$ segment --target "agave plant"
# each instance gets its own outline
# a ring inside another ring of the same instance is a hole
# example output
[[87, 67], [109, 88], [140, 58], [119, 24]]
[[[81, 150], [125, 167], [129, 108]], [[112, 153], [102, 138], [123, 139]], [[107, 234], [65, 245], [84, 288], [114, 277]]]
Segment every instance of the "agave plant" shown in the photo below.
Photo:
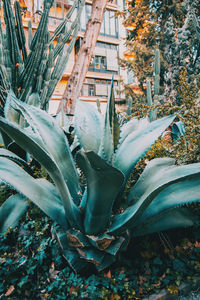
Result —
[[[125, 250], [130, 238], [176, 227], [198, 225], [200, 220], [187, 208], [190, 204], [200, 202], [200, 163], [180, 166], [175, 165], [174, 159], [166, 158], [151, 160], [134, 186], [130, 189], [126, 206], [124, 204], [124, 191], [131, 172], [136, 164], [144, 155], [154, 142], [172, 122], [175, 116], [168, 116], [150, 123], [148, 120], [131, 120], [124, 124], [120, 128], [115, 110], [113, 89], [112, 85], [105, 116], [88, 103], [78, 101], [75, 113], [75, 131], [82, 148], [76, 155], [76, 161], [73, 160], [67, 140], [61, 128], [56, 124], [55, 120], [44, 111], [24, 103], [13, 97], [14, 107], [21, 112], [26, 122], [27, 126], [23, 128], [19, 125], [0, 117], [0, 128], [13, 139], [47, 170], [54, 184], [44, 179], [36, 179], [31, 175], [31, 171], [27, 163], [8, 150], [0, 149], [0, 180], [16, 189], [17, 193], [6, 200], [0, 209], [0, 229], [3, 233], [10, 227], [14, 227], [27, 208], [27, 200], [31, 200], [56, 223], [55, 232], [63, 251], [63, 255], [74, 270], [78, 272], [88, 266], [94, 265], [97, 270], [101, 270], [113, 263], [119, 252]], [[84, 175], [86, 184], [79, 179]]]

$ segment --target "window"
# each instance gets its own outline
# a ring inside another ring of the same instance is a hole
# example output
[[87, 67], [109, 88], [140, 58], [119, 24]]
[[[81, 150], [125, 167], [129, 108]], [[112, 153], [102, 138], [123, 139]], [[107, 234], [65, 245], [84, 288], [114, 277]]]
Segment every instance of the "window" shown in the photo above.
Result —
[[43, 10], [43, 2], [45, 1], [41, 0], [37, 0], [33, 2], [34, 6], [34, 11], [41, 10]]
[[62, 19], [64, 18], [64, 11], [65, 9], [63, 1], [56, 0], [58, 1], [54, 1], [54, 3], [50, 10], [49, 15], [49, 17], [53, 18]]
[[116, 34], [116, 22], [115, 15], [114, 11], [110, 11], [110, 33], [108, 33], [112, 36], [115, 36]]
[[[118, 27], [117, 19], [115, 16], [115, 12], [110, 10], [106, 10], [104, 14], [104, 18], [102, 23], [101, 25], [100, 34], [109, 36], [118, 37], [118, 30], [117, 25]], [[84, 30], [86, 29], [86, 25], [91, 15], [91, 12], [92, 6], [88, 4], [85, 5], [85, 10], [83, 10], [81, 17], [81, 29]]]
[[105, 35], [110, 35], [110, 11], [106, 10], [104, 15], [105, 23], [105, 32], [104, 30]]
[[[90, 78], [86, 78], [82, 88], [81, 95], [82, 96], [90, 96], [103, 97], [107, 97], [109, 94], [109, 92], [111, 84], [111, 80]], [[116, 87], [118, 86], [118, 82], [116, 81], [114, 81], [114, 86]]]
[[95, 96], [95, 85], [91, 84], [89, 84], [88, 87], [88, 96]]
[[114, 37], [118, 37], [117, 18], [115, 16], [115, 12], [110, 10], [106, 10], [104, 16], [104, 20], [101, 26], [100, 34], [105, 35], [113, 36]]
[[102, 42], [97, 41], [96, 43], [96, 47], [99, 47], [109, 49], [117, 50], [118, 46], [119, 45], [113, 44]]
[[106, 69], [106, 57], [104, 56], [95, 56], [91, 61], [89, 67], [90, 72], [91, 70], [94, 71], [104, 72]]
[[[66, 4], [64, 0], [55, 0], [53, 5], [50, 10], [49, 16], [52, 18], [63, 19], [66, 12], [67, 12], [68, 8], [67, 2]], [[33, 3], [33, 8], [34, 12], [38, 10], [42, 11], [43, 10], [43, 6], [44, 0], [34, 0]], [[25, 0], [25, 3], [27, 3], [27, 8], [28, 6], [29, 5], [32, 9], [32, 1], [28, 0]], [[28, 10], [30, 10], [29, 8]]]

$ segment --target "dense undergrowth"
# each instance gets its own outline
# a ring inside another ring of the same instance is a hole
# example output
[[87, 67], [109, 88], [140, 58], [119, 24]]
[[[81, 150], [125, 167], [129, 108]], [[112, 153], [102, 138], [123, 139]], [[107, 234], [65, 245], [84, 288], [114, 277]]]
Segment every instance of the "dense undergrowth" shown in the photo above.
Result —
[[195, 282], [200, 273], [200, 234], [197, 228], [174, 230], [158, 234], [154, 234], [147, 237], [142, 237], [132, 240], [128, 248], [127, 252], [118, 257], [118, 261], [110, 268], [99, 274], [93, 274], [86, 272], [85, 274], [79, 275], [73, 273], [62, 256], [56, 240], [52, 232], [52, 222], [41, 211], [31, 206], [24, 219], [17, 228], [11, 230], [5, 235], [0, 236], [0, 285], [0, 299], [7, 299], [103, 299], [141, 299], [146, 295], [159, 292], [161, 288], [166, 288], [172, 293], [178, 293], [178, 288], [182, 281]]

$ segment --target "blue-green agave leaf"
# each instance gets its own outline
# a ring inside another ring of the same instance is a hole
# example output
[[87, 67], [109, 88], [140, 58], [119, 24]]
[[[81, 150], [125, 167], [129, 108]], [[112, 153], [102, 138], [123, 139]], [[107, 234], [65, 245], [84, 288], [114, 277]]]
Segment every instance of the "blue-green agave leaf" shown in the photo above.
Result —
[[28, 207], [28, 203], [27, 198], [20, 194], [16, 194], [11, 196], [4, 202], [0, 208], [0, 233], [2, 234], [6, 232], [9, 228], [13, 228], [17, 226], [18, 222], [23, 215], [26, 211]]
[[120, 129], [118, 119], [115, 108], [114, 86], [113, 80], [112, 78], [112, 80], [109, 97], [108, 99], [107, 108], [104, 121], [104, 125], [102, 133], [101, 146], [100, 145], [99, 155], [110, 163], [112, 162], [113, 155], [115, 150], [116, 150], [119, 140], [120, 136]]
[[160, 186], [165, 185], [166, 183], [176, 179], [181, 178], [184, 176], [195, 174], [200, 168], [200, 163], [184, 165], [178, 166], [174, 164], [174, 159], [170, 158], [159, 158], [153, 160], [149, 162], [140, 177], [138, 181], [135, 185], [131, 190], [128, 196], [129, 203], [135, 203], [150, 189], [155, 189]]
[[53, 230], [53, 234], [57, 235], [56, 236], [63, 253], [63, 256], [67, 261], [69, 265], [74, 271], [75, 273], [78, 272], [85, 271], [88, 266], [86, 261], [84, 259], [80, 258], [80, 256], [76, 250], [76, 248], [70, 246], [69, 241], [69, 236], [67, 236], [66, 231], [61, 230], [58, 226], [54, 226]]
[[114, 166], [120, 170], [128, 177], [130, 173], [138, 161], [145, 153], [162, 133], [173, 121], [175, 117], [174, 115], [170, 115], [161, 119], [151, 122], [147, 127], [143, 128], [139, 127], [139, 129], [128, 135], [124, 141], [119, 147], [116, 152], [114, 160]]
[[107, 123], [108, 121], [110, 125], [110, 129], [112, 134], [112, 138], [113, 142], [114, 150], [115, 151], [118, 145], [119, 140], [120, 136], [120, 129], [118, 117], [116, 113], [115, 105], [114, 86], [114, 78], [112, 78], [112, 80], [110, 90], [110, 94], [108, 99], [106, 115], [105, 119], [107, 119]]
[[185, 130], [184, 123], [181, 121], [179, 121], [172, 124], [172, 130], [171, 132], [173, 141], [174, 140], [176, 140], [182, 136], [186, 135], [185, 134]]
[[135, 118], [131, 120], [130, 120], [122, 125], [120, 129], [120, 136], [119, 145], [122, 144], [126, 137], [138, 128], [139, 124], [141, 124], [142, 121], [143, 123], [143, 120], [147, 120], [145, 121], [148, 122], [147, 119], [143, 119], [139, 120]]
[[89, 236], [89, 235], [87, 236], [91, 244], [92, 245], [96, 248], [102, 251], [105, 251], [115, 239], [115, 237], [107, 234], [105, 233], [97, 236]]
[[157, 182], [165, 173], [168, 167], [173, 166], [174, 166], [175, 162], [175, 159], [171, 158], [157, 158], [152, 160], [147, 164], [147, 165], [134, 186], [133, 186], [129, 192], [128, 197], [129, 205], [135, 203], [138, 201], [148, 188]]
[[[89, 248], [81, 249], [77, 248], [78, 254], [79, 252], [80, 257], [89, 262], [95, 265], [95, 266], [103, 269], [104, 268], [111, 264], [113, 262], [112, 257], [112, 256], [106, 253], [94, 248], [90, 247]], [[106, 257], [110, 257], [111, 261], [109, 259], [105, 266], [105, 262], [102, 266], [102, 263], [105, 258]], [[115, 261], [115, 258], [114, 259]]]
[[[154, 217], [156, 218], [156, 216], [165, 211], [170, 209], [185, 206], [187, 206], [191, 204], [200, 202], [200, 174], [192, 178], [190, 178], [186, 180], [178, 182], [167, 187], [158, 194], [144, 212], [138, 221], [139, 223], [148, 221], [149, 218]], [[172, 209], [171, 214], [173, 214], [173, 210]]]
[[2, 148], [0, 150], [0, 157], [6, 157], [15, 162], [21, 166], [23, 166], [24, 169], [30, 174], [32, 174], [32, 171], [28, 164], [22, 159], [18, 156], [12, 152], [6, 149]]
[[113, 203], [122, 185], [124, 180], [124, 176], [120, 171], [108, 164], [100, 157], [95, 153], [91, 151], [86, 152], [82, 151], [77, 153], [76, 160], [78, 165], [83, 172], [86, 178], [87, 184], [87, 200], [85, 206], [85, 211], [84, 226], [86, 234], [91, 235], [98, 234], [104, 232], [108, 227], [111, 216]]
[[23, 129], [19, 126], [1, 117], [0, 118], [0, 128], [3, 130], [21, 146], [25, 151], [29, 152], [31, 156], [39, 162], [47, 171], [53, 180], [56, 185], [59, 192], [61, 196], [66, 213], [68, 220], [73, 227], [80, 229], [82, 225], [81, 214], [80, 210], [78, 208], [72, 200], [70, 193], [62, 175], [56, 163], [47, 151], [40, 145], [40, 141], [37, 136], [25, 128]]
[[79, 179], [71, 153], [71, 151], [66, 138], [61, 128], [56, 123], [54, 119], [46, 112], [40, 109], [26, 104], [20, 101], [16, 97], [12, 97], [13, 101], [16, 105], [23, 115], [25, 119], [37, 135], [41, 142], [40, 143], [47, 152], [51, 155], [58, 166], [66, 183], [75, 202], [78, 204], [79, 200], [78, 193], [79, 189], [78, 185], [79, 183]]
[[[66, 229], [68, 228], [67, 223], [67, 217], [59, 196], [55, 191], [54, 186], [50, 183], [44, 184], [44, 179], [41, 181], [33, 178], [15, 163], [4, 157], [0, 157], [0, 179], [7, 184], [23, 195], [30, 200], [35, 204], [48, 215], [51, 219], [55, 221], [64, 228]], [[51, 192], [54, 190], [54, 193]]]
[[[151, 186], [149, 186], [139, 200], [134, 204], [126, 209], [123, 213], [118, 215], [113, 218], [112, 223], [110, 227], [110, 232], [113, 234], [118, 234], [123, 231], [136, 225], [137, 221], [142, 215], [150, 204], [153, 202], [157, 195], [159, 195], [163, 190], [172, 185], [176, 188], [176, 186], [179, 187], [178, 182], [184, 182], [184, 184], [187, 180], [191, 180], [194, 178], [198, 178], [200, 175], [200, 162], [195, 164], [176, 167], [172, 167], [173, 171], [166, 173], [156, 182]], [[187, 200], [187, 192], [186, 190], [185, 201], [184, 198], [182, 204], [185, 204]], [[181, 205], [181, 203], [178, 204]]]
[[18, 156], [25, 161], [28, 161], [29, 159], [27, 152], [18, 145], [14, 142], [14, 141], [10, 143], [7, 147], [7, 149]]
[[35, 107], [40, 107], [41, 101], [40, 97], [38, 92], [35, 92], [31, 94], [28, 98], [26, 102], [27, 104], [32, 105]]
[[70, 122], [67, 116], [64, 112], [63, 108], [63, 104], [62, 107], [62, 108], [60, 112], [56, 115], [55, 120], [58, 125], [65, 131], [68, 133], [69, 133], [70, 123]]
[[68, 229], [66, 233], [67, 239], [69, 246], [79, 248], [87, 247], [91, 246], [88, 240], [88, 239], [85, 234], [84, 234], [79, 231], [72, 229]]
[[100, 264], [98, 266], [98, 264], [95, 266], [98, 271], [101, 271], [108, 267], [113, 263], [115, 262], [116, 258], [114, 255], [109, 255], [111, 254], [106, 253], [106, 255], [104, 255], [102, 260]]
[[80, 256], [77, 252], [76, 250], [67, 248], [69, 249], [65, 250], [63, 250], [63, 256], [66, 260], [69, 265], [75, 273], [85, 272], [86, 269], [87, 271], [88, 265], [88, 261], [82, 258], [80, 258]]
[[126, 239], [122, 237], [116, 238], [113, 236], [106, 234], [101, 234], [103, 235], [93, 236], [87, 236], [90, 242], [94, 247], [111, 255], [116, 255], [119, 250], [124, 242], [125, 240]]
[[10, 90], [7, 95], [6, 102], [4, 109], [4, 113], [5, 117], [6, 118], [13, 122], [18, 123], [19, 123], [20, 116], [19, 111], [16, 110], [16, 104], [12, 101], [13, 97], [16, 97], [13, 91], [11, 90]]
[[199, 217], [193, 213], [188, 208], [182, 207], [180, 208], [176, 208], [167, 210], [155, 215], [144, 222], [142, 222], [137, 226], [132, 228], [131, 231], [131, 235], [132, 237], [145, 235], [153, 233], [181, 227], [181, 228], [195, 226], [200, 224]]
[[2, 136], [1, 131], [0, 134], [0, 147], [3, 147], [4, 145], [3, 137]]
[[0, 130], [0, 133], [2, 137], [4, 147], [7, 148], [10, 143], [12, 143], [12, 140], [4, 131]]
[[102, 115], [98, 112], [96, 108], [89, 104], [83, 101], [77, 100], [75, 111], [75, 116], [74, 120], [75, 132], [81, 145], [85, 151], [86, 151], [90, 150], [96, 152], [97, 154], [99, 149], [101, 140], [102, 130]]

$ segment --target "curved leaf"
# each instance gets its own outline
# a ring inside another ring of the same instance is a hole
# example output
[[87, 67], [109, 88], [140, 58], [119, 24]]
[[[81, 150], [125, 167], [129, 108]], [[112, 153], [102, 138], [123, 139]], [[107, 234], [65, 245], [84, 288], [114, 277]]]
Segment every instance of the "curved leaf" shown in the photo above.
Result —
[[97, 109], [90, 104], [87, 103], [83, 101], [77, 100], [75, 111], [75, 116], [74, 120], [75, 132], [81, 145], [85, 151], [89, 150], [98, 153], [99, 148], [100, 146], [101, 138], [102, 116], [97, 110]]
[[3, 147], [4, 145], [3, 137], [2, 136], [0, 131], [0, 147]]
[[117, 115], [115, 109], [115, 105], [114, 88], [113, 77], [110, 89], [110, 94], [108, 99], [107, 108], [104, 121], [104, 126], [102, 132], [102, 136], [101, 143], [99, 151], [99, 155], [110, 163], [112, 162], [113, 155], [117, 147], [119, 141], [120, 135], [120, 129], [118, 120]]
[[24, 150], [18, 145], [14, 142], [12, 142], [8, 145], [7, 149], [12, 152], [16, 154], [18, 156], [25, 161], [27, 160], [27, 154], [25, 150]]
[[26, 211], [28, 207], [28, 203], [27, 198], [20, 194], [16, 194], [11, 196], [4, 202], [0, 208], [0, 232], [1, 234], [5, 233], [8, 229], [9, 228], [13, 228], [17, 225], [19, 220], [23, 215]]
[[85, 204], [85, 211], [84, 226], [86, 234], [92, 235], [97, 234], [104, 232], [109, 224], [110, 219], [113, 205], [115, 198], [118, 193], [121, 186], [124, 180], [124, 177], [122, 173], [108, 164], [101, 158], [98, 155], [91, 151], [85, 152], [81, 151], [77, 153], [77, 161], [78, 165], [83, 172], [86, 178], [87, 182], [87, 200]]
[[46, 214], [64, 228], [66, 229], [68, 228], [67, 223], [67, 219], [64, 208], [59, 197], [58, 193], [52, 193], [52, 189], [55, 191], [52, 184], [48, 183], [44, 184], [44, 179], [42, 182], [33, 178], [15, 163], [4, 157], [0, 157], [0, 179], [7, 184], [13, 187], [17, 191], [33, 202], [35, 204]]
[[164, 175], [167, 168], [175, 164], [175, 159], [169, 158], [156, 158], [158, 159], [154, 159], [149, 162], [148, 163], [135, 185], [133, 186], [128, 195], [128, 198], [129, 204], [136, 203], [134, 202], [138, 201], [148, 188], [148, 187], [153, 185], [156, 182]]
[[2, 148], [0, 150], [0, 157], [6, 157], [15, 162], [21, 166], [23, 166], [24, 169], [30, 174], [32, 174], [33, 173], [31, 169], [27, 163], [22, 159], [18, 156], [12, 152], [6, 149]]
[[151, 146], [155, 141], [162, 133], [174, 120], [175, 116], [168, 116], [161, 119], [151, 122], [148, 126], [144, 128], [140, 128], [127, 136], [127, 137], [117, 150], [115, 156], [114, 162], [114, 166], [119, 169], [128, 177], [133, 168], [139, 160]]
[[66, 213], [69, 221], [71, 225], [75, 227], [80, 229], [82, 225], [81, 214], [80, 210], [77, 207], [72, 200], [68, 188], [60, 171], [56, 163], [53, 159], [49, 154], [38, 142], [38, 137], [26, 129], [22, 129], [17, 125], [11, 122], [0, 117], [0, 128], [3, 130], [12, 138], [24, 149], [32, 155], [34, 159], [36, 159], [47, 171], [55, 183], [61, 196]]
[[144, 212], [138, 221], [139, 223], [148, 221], [149, 218], [155, 217], [164, 211], [174, 208], [179, 207], [186, 205], [191, 205], [189, 204], [200, 202], [200, 174], [199, 176], [179, 182], [178, 182], [167, 187], [158, 194]]
[[65, 182], [67, 182], [71, 194], [75, 202], [77, 203], [79, 202], [78, 193], [79, 189], [78, 187], [79, 179], [71, 153], [67, 140], [61, 128], [57, 125], [55, 121], [49, 114], [44, 111], [40, 109], [26, 104], [19, 101], [16, 97], [12, 97], [13, 102], [14, 102], [23, 115], [25, 119], [31, 127], [33, 131], [37, 134], [38, 139], [45, 150], [51, 155], [58, 166], [64, 178]]
[[55, 116], [55, 121], [65, 132], [69, 133], [71, 131], [69, 130], [71, 125], [70, 126], [70, 122], [67, 116], [64, 112], [63, 108], [63, 104], [61, 107], [62, 108], [60, 112]]
[[186, 135], [185, 134], [185, 130], [184, 123], [181, 121], [177, 121], [179, 122], [174, 122], [172, 125], [172, 130], [171, 132], [173, 140], [176, 140], [182, 136]]
[[131, 235], [135, 237], [136, 236], [140, 236], [149, 234], [153, 233], [181, 227], [181, 228], [185, 227], [189, 227], [200, 224], [199, 218], [195, 215], [189, 209], [185, 208], [174, 208], [176, 209], [171, 209], [164, 211], [161, 213], [149, 219], [144, 222], [139, 224], [138, 226], [131, 229]]
[[6, 101], [5, 104], [6, 102], [4, 109], [4, 113], [6, 118], [13, 122], [17, 123], [17, 124], [19, 123], [20, 115], [18, 111], [17, 112], [16, 107], [15, 102], [14, 104], [12, 100], [14, 96], [15, 97], [16, 97], [13, 91], [11, 90], [10, 90], [7, 95]]
[[38, 92], [35, 92], [33, 93], [29, 96], [27, 100], [27, 104], [32, 105], [36, 107], [40, 107], [41, 100]]
[[[136, 225], [137, 221], [145, 211], [147, 208], [156, 197], [156, 196], [160, 194], [163, 190], [172, 185], [176, 187], [179, 182], [186, 182], [186, 180], [191, 180], [199, 177], [200, 173], [200, 163], [195, 164], [176, 167], [172, 167], [174, 172], [170, 172], [166, 175], [159, 179], [161, 180], [157, 182], [152, 186], [149, 187], [135, 204], [128, 208], [121, 214], [114, 217], [109, 231], [113, 234], [118, 234], [124, 231], [128, 228], [130, 228]], [[184, 204], [184, 198], [183, 201]]]
[[3, 143], [6, 148], [8, 147], [8, 146], [12, 141], [12, 140], [4, 131], [0, 130], [0, 135], [1, 133]]
[[174, 159], [168, 158], [159, 158], [149, 162], [135, 185], [131, 190], [130, 194], [128, 195], [129, 203], [133, 203], [137, 201], [150, 189], [152, 190], [173, 180], [184, 176], [191, 175], [196, 173], [200, 167], [200, 163], [185, 165], [178, 166], [174, 164]]
[[139, 122], [142, 122], [141, 121], [141, 120], [139, 121], [139, 120], [135, 118], [136, 119], [130, 120], [122, 125], [120, 129], [120, 137], [119, 144], [122, 144], [126, 137], [138, 128]]

